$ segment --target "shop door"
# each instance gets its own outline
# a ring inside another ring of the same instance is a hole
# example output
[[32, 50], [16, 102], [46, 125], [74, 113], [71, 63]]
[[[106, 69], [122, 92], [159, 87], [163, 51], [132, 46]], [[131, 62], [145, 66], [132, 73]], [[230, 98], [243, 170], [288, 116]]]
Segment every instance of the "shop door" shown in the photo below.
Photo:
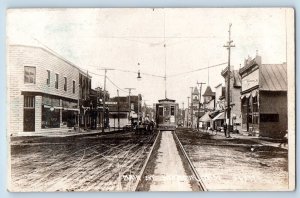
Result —
[[31, 109], [24, 109], [24, 131], [26, 132], [30, 132], [35, 131], [35, 109], [33, 108]]

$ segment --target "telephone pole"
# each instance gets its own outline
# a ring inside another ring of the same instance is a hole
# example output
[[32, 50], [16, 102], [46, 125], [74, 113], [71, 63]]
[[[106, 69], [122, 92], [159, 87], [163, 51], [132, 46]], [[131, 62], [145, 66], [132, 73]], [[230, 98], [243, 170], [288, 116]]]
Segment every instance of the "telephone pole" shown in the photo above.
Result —
[[229, 35], [229, 38], [227, 42], [224, 46], [228, 51], [228, 63], [227, 86], [227, 117], [228, 121], [227, 132], [227, 137], [230, 137], [230, 133], [231, 119], [231, 115], [230, 98], [230, 79], [231, 73], [230, 69], [231, 52], [231, 48], [236, 46], [233, 44], [233, 40], [231, 40], [231, 28], [232, 24], [230, 22], [228, 31]]
[[183, 105], [182, 110], [182, 114], [183, 126], [184, 128], [185, 116], [184, 103], [183, 101], [182, 103], [182, 107]]
[[128, 109], [129, 113], [128, 119], [130, 120], [131, 108], [131, 103], [130, 98], [131, 90], [135, 90], [135, 88], [124, 88], [127, 89], [129, 93], [128, 101], [129, 105], [128, 103], [129, 107], [128, 108], [130, 109]]
[[118, 115], [118, 130], [120, 130], [120, 115], [119, 102], [120, 102], [119, 99], [120, 99], [119, 96], [119, 91], [117, 88], [117, 98], [118, 96], [117, 101]]
[[103, 118], [102, 122], [103, 122], [102, 132], [104, 132], [105, 126], [105, 109], [107, 108], [105, 108], [106, 92], [106, 85], [107, 71], [109, 70], [113, 70], [115, 69], [107, 68], [102, 68], [99, 70], [103, 70], [105, 71], [104, 80], [104, 86], [103, 101]]
[[191, 128], [193, 128], [193, 87], [189, 87], [191, 88]]
[[200, 115], [201, 103], [201, 99], [202, 85], [207, 83], [199, 82], [197, 80], [197, 85], [200, 86], [199, 99], [199, 106], [198, 110], [197, 123], [197, 128], [199, 132], [199, 125]]
[[189, 101], [190, 97], [186, 97], [188, 98], [188, 104], [187, 108], [188, 106], [187, 111], [188, 109], [187, 114], [187, 129], [189, 126]]

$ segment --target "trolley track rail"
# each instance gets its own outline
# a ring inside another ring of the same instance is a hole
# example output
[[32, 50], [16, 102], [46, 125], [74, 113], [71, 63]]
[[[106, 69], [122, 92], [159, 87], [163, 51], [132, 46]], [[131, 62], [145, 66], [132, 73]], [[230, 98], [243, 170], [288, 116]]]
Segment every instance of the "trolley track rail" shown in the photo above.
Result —
[[132, 191], [137, 191], [138, 187], [139, 184], [144, 174], [144, 172], [146, 168], [150, 158], [152, 154], [156, 144], [157, 144], [159, 136], [160, 136], [161, 132], [160, 130], [159, 130], [156, 137], [154, 142], [151, 148], [151, 150], [150, 150], [145, 162], [141, 170], [139, 176], [138, 174], [137, 179], [135, 183], [132, 188]]
[[191, 170], [195, 177], [197, 182], [198, 182], [198, 185], [201, 191], [207, 191], [207, 189], [205, 185], [200, 176], [195, 168], [194, 164], [192, 162], [186, 152], [178, 137], [176, 133], [176, 129], [174, 132], [173, 130], [173, 135], [182, 153], [187, 161], [189, 165], [190, 170]]
[[[195, 168], [195, 167], [187, 154], [184, 148], [176, 134], [176, 131], [173, 131], [173, 137], [175, 141], [175, 143], [179, 146], [176, 148], [179, 148], [179, 152], [181, 152], [184, 158], [181, 160], [185, 160], [187, 162], [188, 166], [189, 169], [192, 175], [193, 177], [194, 175], [194, 180], [197, 184], [199, 191], [207, 191], [207, 189], [201, 178]], [[132, 189], [132, 191], [138, 191], [140, 190], [139, 185], [145, 173], [145, 169], [146, 170], [150, 159], [154, 153], [153, 152], [154, 149], [159, 141], [158, 140], [161, 135], [162, 132], [163, 134], [163, 131], [159, 131], [155, 140], [145, 162], [135, 183]]]

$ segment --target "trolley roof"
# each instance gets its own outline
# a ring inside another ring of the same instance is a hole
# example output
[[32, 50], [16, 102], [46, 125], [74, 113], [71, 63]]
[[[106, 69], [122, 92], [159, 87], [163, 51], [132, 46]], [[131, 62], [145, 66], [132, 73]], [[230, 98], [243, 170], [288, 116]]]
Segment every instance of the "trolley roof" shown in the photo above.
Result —
[[170, 102], [175, 103], [176, 100], [166, 98], [164, 99], [158, 100], [159, 103]]

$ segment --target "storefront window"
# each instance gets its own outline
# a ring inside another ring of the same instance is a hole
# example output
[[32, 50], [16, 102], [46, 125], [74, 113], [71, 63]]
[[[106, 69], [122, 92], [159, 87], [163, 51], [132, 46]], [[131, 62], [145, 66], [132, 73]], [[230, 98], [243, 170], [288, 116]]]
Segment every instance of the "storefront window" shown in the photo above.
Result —
[[43, 129], [48, 128], [59, 128], [60, 126], [60, 111], [59, 109], [49, 108], [43, 106], [42, 109], [42, 127]]
[[259, 116], [259, 114], [257, 113], [253, 113], [253, 124], [258, 124]]
[[43, 96], [42, 99], [42, 104], [45, 105], [56, 107], [59, 107], [60, 106], [60, 102], [59, 99], [53, 98], [47, 96]]
[[68, 110], [63, 110], [62, 113], [62, 120], [63, 124], [67, 126], [68, 127], [74, 127], [76, 123], [76, 119], [77, 113], [76, 111]]
[[258, 112], [258, 103], [257, 96], [253, 97], [252, 102], [253, 100], [253, 112]]
[[60, 107], [60, 100], [55, 98], [52, 98], [48, 96], [43, 96], [42, 99], [42, 128], [59, 128], [60, 126], [60, 109], [57, 108]]
[[246, 97], [245, 96], [242, 100], [242, 123], [245, 124], [247, 123], [247, 115], [248, 101]]
[[62, 103], [62, 107], [65, 108], [70, 108], [75, 109], [73, 108], [78, 108], [77, 105], [77, 103], [73, 102], [71, 102], [63, 100]]
[[68, 126], [66, 127], [71, 127], [75, 126], [76, 122], [76, 118], [78, 114], [76, 113], [79, 111], [73, 110], [78, 108], [77, 105], [78, 104], [74, 102], [70, 102], [68, 101], [62, 100], [62, 108], [63, 106], [62, 115], [62, 119], [63, 125]]

